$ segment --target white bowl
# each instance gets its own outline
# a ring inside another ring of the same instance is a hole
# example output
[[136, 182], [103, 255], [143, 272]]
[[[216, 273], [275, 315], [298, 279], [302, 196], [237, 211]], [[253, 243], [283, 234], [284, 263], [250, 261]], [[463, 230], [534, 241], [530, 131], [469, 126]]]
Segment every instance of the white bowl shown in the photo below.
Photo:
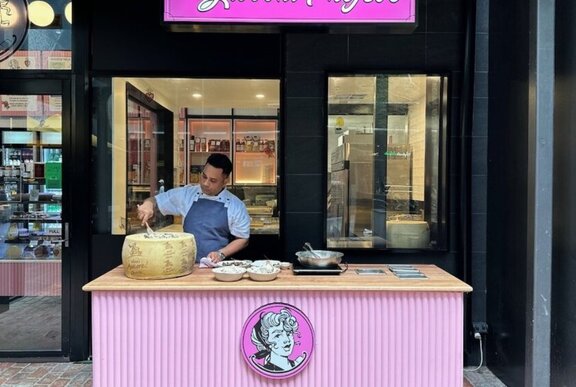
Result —
[[241, 267], [235, 266], [224, 266], [222, 267], [213, 268], [212, 271], [214, 274], [216, 280], [226, 282], [231, 282], [241, 280], [245, 273], [246, 273], [246, 269]]
[[268, 268], [251, 267], [247, 271], [251, 280], [258, 281], [271, 281], [275, 279], [278, 275], [280, 273], [280, 269], [276, 267], [272, 268], [272, 270], [268, 270]]
[[280, 262], [280, 263], [279, 267], [284, 270], [290, 269], [292, 267], [292, 263], [288, 262]]
[[216, 267], [220, 267], [235, 266], [247, 268], [251, 266], [252, 262], [253, 261], [247, 260], [226, 260], [216, 263]]
[[253, 262], [252, 261], [251, 267], [259, 267], [268, 266], [270, 265], [274, 267], [279, 267], [281, 262], [277, 260], [257, 260]]

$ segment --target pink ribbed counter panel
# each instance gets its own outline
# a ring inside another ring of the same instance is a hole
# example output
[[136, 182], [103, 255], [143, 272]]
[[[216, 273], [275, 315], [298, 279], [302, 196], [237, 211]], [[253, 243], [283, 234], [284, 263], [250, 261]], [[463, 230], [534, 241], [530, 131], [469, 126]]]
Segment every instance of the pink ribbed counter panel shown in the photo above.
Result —
[[[272, 386], [309, 387], [440, 387], [463, 386], [463, 296], [462, 292], [344, 291], [230, 291], [96, 291], [92, 292], [93, 314], [93, 382], [95, 387], [159, 387], [163, 386], [242, 387]], [[255, 309], [272, 302], [281, 302], [293, 305], [309, 317], [315, 332], [315, 345], [310, 363], [302, 372], [289, 379], [271, 380], [257, 375], [244, 362], [240, 349], [241, 331], [246, 320]]]
[[32, 261], [0, 262], [0, 296], [61, 296], [61, 261], [53, 261]]

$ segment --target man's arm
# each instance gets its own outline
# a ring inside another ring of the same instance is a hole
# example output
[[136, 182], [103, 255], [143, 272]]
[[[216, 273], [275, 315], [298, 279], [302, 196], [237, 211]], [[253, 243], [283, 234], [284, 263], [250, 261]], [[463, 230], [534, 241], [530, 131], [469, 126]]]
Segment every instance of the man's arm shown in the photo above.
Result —
[[221, 252], [225, 257], [229, 257], [235, 254], [245, 248], [248, 244], [249, 238], [238, 238], [233, 240], [226, 246], [217, 251], [210, 252], [207, 257], [214, 262], [218, 262], [222, 260], [222, 258], [219, 252]]

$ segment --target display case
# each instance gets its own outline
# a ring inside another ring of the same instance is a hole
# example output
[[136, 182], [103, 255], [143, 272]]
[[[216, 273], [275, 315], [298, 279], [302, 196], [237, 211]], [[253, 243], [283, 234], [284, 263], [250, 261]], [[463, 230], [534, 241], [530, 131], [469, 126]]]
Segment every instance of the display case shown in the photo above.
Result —
[[2, 150], [3, 158], [0, 170], [0, 232], [3, 242], [0, 246], [0, 257], [5, 260], [36, 260], [61, 259], [63, 234], [62, 225], [62, 188], [61, 149], [39, 142], [31, 144], [9, 144], [10, 139], [3, 135], [3, 145]]

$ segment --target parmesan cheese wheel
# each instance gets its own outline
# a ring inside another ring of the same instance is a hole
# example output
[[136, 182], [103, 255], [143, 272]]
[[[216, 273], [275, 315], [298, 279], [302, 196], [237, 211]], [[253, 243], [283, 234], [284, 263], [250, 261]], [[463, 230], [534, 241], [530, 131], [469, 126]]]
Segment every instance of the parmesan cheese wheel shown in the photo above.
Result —
[[146, 233], [130, 235], [126, 236], [123, 244], [122, 253], [122, 259], [125, 275], [130, 278], [139, 279], [164, 279], [178, 277], [187, 275], [191, 273], [193, 269], [196, 257], [196, 244], [193, 234], [174, 232], [156, 232], [150, 235]]

